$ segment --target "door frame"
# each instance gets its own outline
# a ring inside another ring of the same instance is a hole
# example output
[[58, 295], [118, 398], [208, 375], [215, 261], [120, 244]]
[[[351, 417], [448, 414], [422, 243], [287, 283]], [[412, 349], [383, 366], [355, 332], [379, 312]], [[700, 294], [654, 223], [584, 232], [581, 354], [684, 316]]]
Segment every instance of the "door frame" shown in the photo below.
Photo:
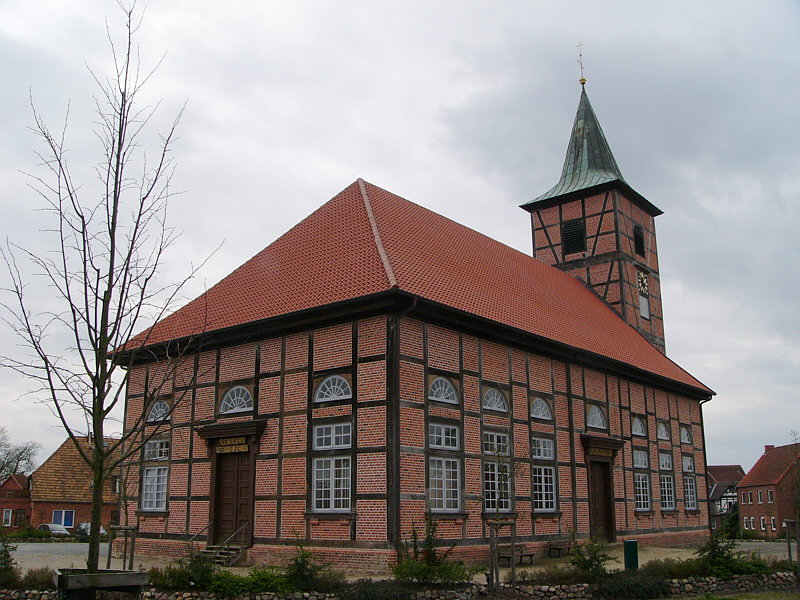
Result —
[[591, 463], [608, 463], [608, 475], [607, 482], [608, 490], [609, 512], [611, 524], [611, 531], [606, 532], [607, 539], [612, 542], [616, 540], [616, 503], [614, 483], [614, 463], [618, 451], [624, 444], [623, 440], [586, 434], [581, 434], [580, 438], [585, 452], [586, 472], [589, 501], [590, 535], [594, 535], [596, 531], [591, 503], [595, 492], [591, 476]]
[[201, 438], [205, 439], [209, 447], [211, 462], [209, 489], [210, 494], [209, 501], [208, 526], [206, 534], [206, 543], [210, 544], [215, 538], [216, 515], [215, 514], [216, 504], [218, 468], [217, 450], [219, 439], [233, 437], [245, 437], [248, 448], [249, 464], [253, 486], [251, 513], [253, 517], [245, 533], [243, 542], [245, 547], [252, 546], [253, 539], [255, 512], [255, 463], [258, 452], [260, 438], [266, 426], [266, 419], [255, 419], [250, 421], [229, 423], [218, 423], [197, 428], [196, 431]]

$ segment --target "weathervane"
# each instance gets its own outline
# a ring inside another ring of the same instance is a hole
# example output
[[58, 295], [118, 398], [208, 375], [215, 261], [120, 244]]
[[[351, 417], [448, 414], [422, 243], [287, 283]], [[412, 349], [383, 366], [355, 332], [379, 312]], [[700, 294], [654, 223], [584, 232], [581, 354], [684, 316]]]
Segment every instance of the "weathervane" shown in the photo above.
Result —
[[583, 44], [579, 42], [576, 47], [579, 49], [579, 56], [578, 63], [580, 67], [581, 75], [580, 82], [583, 87], [586, 82], [584, 75], [584, 69], [582, 59], [582, 46]]

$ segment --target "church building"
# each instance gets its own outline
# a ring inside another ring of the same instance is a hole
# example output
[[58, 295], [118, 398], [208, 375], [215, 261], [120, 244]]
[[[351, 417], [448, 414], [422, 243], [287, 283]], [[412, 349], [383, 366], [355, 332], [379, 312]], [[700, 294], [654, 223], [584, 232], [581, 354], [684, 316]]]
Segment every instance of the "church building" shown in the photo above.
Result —
[[276, 562], [294, 553], [298, 540], [322, 559], [339, 566], [376, 569], [394, 562], [397, 548], [430, 514], [445, 545], [456, 544], [451, 556], [476, 562], [488, 560], [489, 521], [503, 521], [502, 536], [514, 531], [518, 545], [542, 553], [553, 540], [594, 535], [668, 545], [693, 542], [709, 535], [702, 406], [714, 393], [666, 356], [655, 221], [662, 212], [625, 182], [583, 89], [561, 177], [552, 189], [521, 207], [531, 215], [534, 256], [529, 256], [359, 178], [208, 291], [137, 337], [126, 352], [130, 358], [125, 427], [141, 426], [142, 449], [124, 477], [127, 523], [138, 525], [137, 550], [163, 554], [183, 553], [187, 538], [202, 545], [227, 542], [241, 546], [253, 562]]

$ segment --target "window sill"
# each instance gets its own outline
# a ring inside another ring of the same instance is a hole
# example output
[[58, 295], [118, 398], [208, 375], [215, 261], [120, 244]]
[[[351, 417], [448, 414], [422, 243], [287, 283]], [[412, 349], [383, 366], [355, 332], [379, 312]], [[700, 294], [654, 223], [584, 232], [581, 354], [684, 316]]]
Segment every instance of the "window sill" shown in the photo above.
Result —
[[138, 509], [136, 512], [137, 515], [151, 517], [166, 517], [170, 514], [168, 510], [152, 510]]
[[635, 515], [640, 516], [653, 516], [654, 514], [654, 510], [650, 509], [636, 509], [635, 511]]
[[483, 519], [488, 520], [516, 520], [517, 516], [517, 511], [488, 511], [484, 510], [481, 514]]
[[351, 511], [322, 511], [318, 512], [310, 511], [306, 511], [304, 514], [305, 518], [316, 520], [354, 520], [356, 517], [356, 513]]
[[430, 514], [432, 519], [439, 520], [460, 520], [465, 519], [469, 516], [467, 512], [439, 512], [431, 511]]
[[688, 514], [696, 515], [700, 513], [700, 510], [698, 509], [687, 509], [686, 508], [685, 513]]
[[532, 511], [531, 515], [533, 519], [540, 518], [558, 518], [563, 516], [563, 511]]
[[678, 513], [678, 509], [661, 509], [661, 511], [662, 515], [666, 514], [667, 515], [677, 515]]

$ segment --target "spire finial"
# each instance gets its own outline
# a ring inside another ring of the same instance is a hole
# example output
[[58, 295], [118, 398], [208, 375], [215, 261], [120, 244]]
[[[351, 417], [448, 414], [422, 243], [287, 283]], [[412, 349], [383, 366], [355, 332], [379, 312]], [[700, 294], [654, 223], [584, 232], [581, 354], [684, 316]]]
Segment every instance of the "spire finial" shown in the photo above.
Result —
[[582, 48], [583, 44], [579, 42], [577, 45], [579, 52], [578, 65], [579, 63], [581, 74], [580, 83], [583, 87], [586, 82], [584, 75], [584, 69], [582, 59]]

